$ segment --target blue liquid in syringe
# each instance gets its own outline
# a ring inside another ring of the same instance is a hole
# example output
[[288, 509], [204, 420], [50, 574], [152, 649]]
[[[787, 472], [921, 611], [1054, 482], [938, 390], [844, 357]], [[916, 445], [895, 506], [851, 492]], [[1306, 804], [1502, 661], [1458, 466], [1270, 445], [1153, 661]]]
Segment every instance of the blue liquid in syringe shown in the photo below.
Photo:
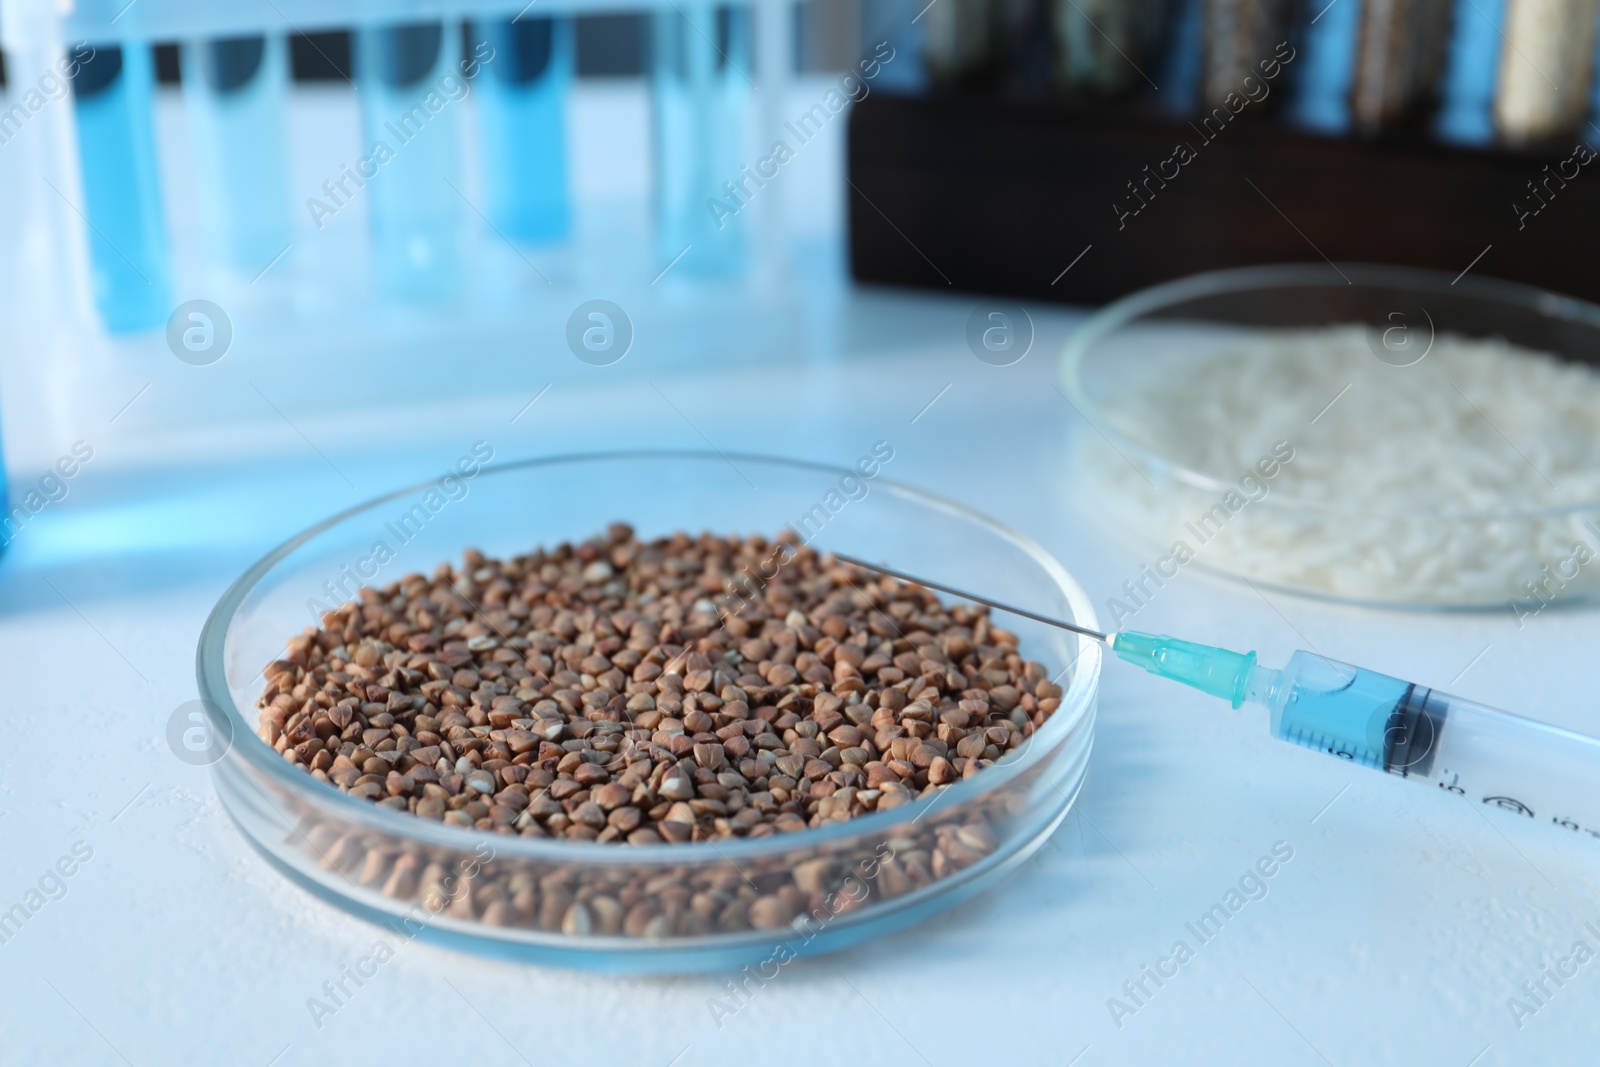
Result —
[[1600, 800], [1592, 786], [1600, 767], [1600, 739], [1482, 705], [1397, 678], [1298, 650], [1281, 671], [1257, 666], [1254, 652], [1244, 654], [1163, 636], [1124, 631], [1109, 637], [1113, 650], [1122, 659], [1240, 706], [1246, 701], [1268, 707], [1272, 736], [1351, 762], [1436, 787], [1441, 794], [1464, 799], [1480, 810], [1508, 812], [1538, 823], [1600, 839]]

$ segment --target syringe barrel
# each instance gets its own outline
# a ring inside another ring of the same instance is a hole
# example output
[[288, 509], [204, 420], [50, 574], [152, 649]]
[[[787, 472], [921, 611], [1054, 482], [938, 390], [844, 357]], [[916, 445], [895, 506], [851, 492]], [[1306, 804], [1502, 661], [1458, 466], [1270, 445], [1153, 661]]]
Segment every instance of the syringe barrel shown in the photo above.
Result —
[[1600, 838], [1600, 791], [1593, 785], [1600, 776], [1600, 740], [1300, 650], [1281, 673], [1270, 700], [1272, 735], [1353, 762], [1432, 785], [1470, 801]]

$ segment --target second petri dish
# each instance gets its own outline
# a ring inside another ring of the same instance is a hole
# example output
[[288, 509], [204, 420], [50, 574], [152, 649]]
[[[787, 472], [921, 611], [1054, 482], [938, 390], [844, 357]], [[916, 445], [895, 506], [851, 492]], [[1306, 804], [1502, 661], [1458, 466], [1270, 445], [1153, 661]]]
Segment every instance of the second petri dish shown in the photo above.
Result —
[[[1148, 561], [1145, 591], [1191, 567], [1341, 600], [1384, 605], [1498, 608], [1523, 616], [1555, 600], [1594, 596], [1600, 584], [1600, 428], [1600, 307], [1514, 283], [1401, 268], [1319, 263], [1239, 269], [1198, 275], [1132, 294], [1092, 315], [1069, 342], [1062, 367], [1065, 390], [1090, 423], [1071, 443], [1084, 513], [1137, 535]], [[1138, 583], [1126, 603], [1137, 610]]]

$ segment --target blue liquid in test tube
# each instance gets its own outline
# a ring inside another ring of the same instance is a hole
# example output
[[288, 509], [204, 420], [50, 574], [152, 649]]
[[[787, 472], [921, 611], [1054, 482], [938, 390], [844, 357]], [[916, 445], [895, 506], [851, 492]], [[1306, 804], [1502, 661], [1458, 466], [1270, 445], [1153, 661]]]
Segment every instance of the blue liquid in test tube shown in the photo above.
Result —
[[1490, 142], [1495, 136], [1493, 105], [1497, 84], [1506, 0], [1457, 0], [1454, 12], [1453, 29], [1436, 130], [1442, 138], [1459, 143], [1478, 144]]
[[1333, 0], [1313, 0], [1311, 16], [1314, 20], [1304, 27], [1300, 55], [1289, 73], [1295, 85], [1286, 111], [1291, 121], [1305, 128], [1328, 134], [1345, 133], [1352, 125], [1350, 98], [1356, 64], [1362, 13], [1361, 5]]
[[[1579, 138], [1592, 149], [1600, 144], [1600, 76], [1593, 76], [1590, 92], [1589, 114], [1583, 128], [1579, 131]], [[1600, 34], [1597, 34], [1596, 47], [1596, 54], [1591, 61], [1591, 71], [1600, 72]]]
[[184, 45], [184, 85], [201, 182], [203, 220], [213, 255], [254, 278], [291, 244], [290, 199], [287, 186], [284, 118], [287, 105], [288, 69], [286, 41], [280, 37], [248, 36]]
[[0, 555], [6, 550], [20, 527], [12, 518], [9, 500], [9, 491], [5, 474], [4, 455], [0, 452]]
[[1165, 53], [1164, 73], [1160, 77], [1163, 90], [1159, 96], [1162, 107], [1170, 113], [1184, 115], [1197, 109], [1200, 97], [1201, 63], [1204, 52], [1204, 16], [1205, 0], [1176, 0], [1170, 7], [1170, 36]]
[[741, 152], [750, 93], [750, 16], [747, 7], [717, 7], [704, 3], [686, 3], [656, 14], [653, 20], [653, 106], [658, 249], [664, 265], [682, 255], [677, 270], [685, 274], [724, 275], [738, 273], [745, 266], [746, 209], [760, 188], [742, 172]]
[[163, 326], [172, 309], [169, 251], [162, 210], [152, 120], [154, 77], [151, 49], [143, 43], [97, 45], [72, 80], [94, 301], [107, 329], [120, 334]]
[[460, 171], [460, 124], [469, 87], [464, 75], [458, 27], [434, 22], [363, 29], [357, 32], [357, 70], [366, 142], [365, 153], [349, 183], [362, 179], [370, 216], [373, 259], [378, 286], [386, 295], [403, 300], [433, 301], [450, 299], [464, 289], [462, 236], [467, 210]]
[[862, 55], [873, 53], [879, 43], [887, 43], [893, 48], [894, 61], [882, 66], [874, 84], [874, 91], [913, 93], [926, 89], [930, 81], [923, 57], [925, 50], [925, 22], [920, 18], [928, 0], [861, 0]]
[[493, 48], [493, 58], [483, 64], [475, 83], [484, 166], [483, 177], [487, 215], [495, 227], [512, 240], [533, 243], [555, 241], [568, 235], [571, 223], [567, 176], [566, 111], [574, 74], [572, 20], [525, 16], [512, 21], [498, 21], [481, 26], [480, 36]]

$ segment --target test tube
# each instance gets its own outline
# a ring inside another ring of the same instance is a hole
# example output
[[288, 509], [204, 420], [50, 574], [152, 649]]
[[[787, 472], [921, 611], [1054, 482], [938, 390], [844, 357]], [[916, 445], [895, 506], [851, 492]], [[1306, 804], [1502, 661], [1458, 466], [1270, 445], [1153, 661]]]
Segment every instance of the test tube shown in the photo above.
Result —
[[925, 16], [921, 16], [926, 0], [861, 0], [861, 22], [864, 50], [873, 50], [880, 42], [890, 44], [897, 59], [882, 67], [875, 83], [876, 90], [913, 92], [926, 88], [928, 73], [925, 63]]
[[534, 243], [551, 241], [566, 237], [571, 227], [567, 172], [566, 111], [574, 75], [573, 24], [569, 18], [523, 16], [516, 19], [482, 24], [473, 35], [491, 45], [494, 57], [476, 80], [486, 213], [496, 229], [512, 240]]
[[925, 9], [920, 19], [924, 24], [924, 60], [928, 73], [935, 83], [947, 85], [981, 84], [990, 81], [995, 75], [999, 49], [1000, 14], [995, 0], [939, 0]]
[[1229, 97], [1244, 96], [1246, 76], [1259, 82], [1261, 74], [1259, 64], [1275, 58], [1278, 45], [1290, 37], [1293, 0], [1208, 0], [1204, 20], [1204, 54], [1201, 83], [1201, 101], [1204, 108], [1224, 106]]
[[1558, 136], [1575, 129], [1583, 118], [1587, 103], [1594, 56], [1597, 0], [1508, 0], [1494, 113], [1498, 131], [1510, 141], [1526, 141]]
[[76, 122], [93, 295], [107, 330], [118, 334], [162, 326], [172, 310], [169, 249], [162, 208], [152, 121], [154, 75], [151, 48], [145, 43], [95, 45], [89, 58], [83, 60], [72, 79]]
[[[1592, 74], [1589, 99], [1587, 103], [1587, 117], [1579, 135], [1589, 147], [1593, 148], [1600, 144], [1600, 77]], [[1600, 71], [1600, 54], [1596, 54], [1591, 71]], [[1600, 39], [1596, 41], [1596, 53], [1600, 53]], [[1599, 15], [1596, 21], [1600, 21]]]
[[676, 271], [686, 274], [725, 275], [739, 272], [746, 265], [746, 208], [760, 193], [762, 180], [749, 172], [749, 161], [740, 159], [750, 100], [750, 14], [744, 6], [715, 7], [706, 3], [685, 3], [653, 17], [652, 99], [656, 172], [658, 248], [664, 266], [682, 257]]
[[1441, 100], [1436, 125], [1437, 132], [1443, 139], [1460, 143], [1488, 143], [1494, 136], [1493, 104], [1497, 86], [1497, 59], [1501, 46], [1506, 0], [1458, 0], [1448, 51], [1449, 57], [1441, 91]]
[[200, 209], [212, 257], [254, 278], [289, 247], [291, 240], [290, 199], [287, 186], [286, 153], [283, 119], [287, 104], [288, 64], [286, 41], [280, 37], [257, 35], [187, 43], [183, 47], [184, 87], [200, 189]]
[[1292, 87], [1285, 108], [1286, 116], [1292, 124], [1325, 134], [1345, 133], [1351, 126], [1351, 90], [1357, 59], [1363, 8], [1346, 0], [1314, 0], [1307, 10], [1309, 17], [1299, 28], [1299, 52], [1286, 79]]
[[1437, 96], [1451, 14], [1447, 0], [1369, 0], [1362, 7], [1351, 97], [1351, 111], [1355, 126], [1368, 131], [1395, 126], [1417, 117]]
[[1098, 96], [1116, 96], [1145, 84], [1142, 68], [1152, 62], [1151, 52], [1159, 35], [1164, 5], [1158, 0], [1054, 0], [1052, 28], [1055, 43], [1052, 81], [1067, 92]]
[[460, 27], [450, 23], [426, 22], [360, 29], [356, 34], [356, 66], [365, 140], [362, 156], [352, 165], [343, 166], [330, 195], [348, 199], [366, 195], [375, 275], [381, 292], [399, 300], [438, 301], [452, 298], [464, 289], [463, 227], [469, 210], [460, 173], [460, 123], [468, 87], [465, 76], [480, 69], [487, 49], [480, 45], [471, 58], [462, 59]]
[[1173, 0], [1169, 7], [1160, 74], [1155, 75], [1160, 84], [1159, 105], [1164, 111], [1176, 114], [1188, 114], [1196, 109], [1199, 97], [1203, 45], [1205, 0]]

